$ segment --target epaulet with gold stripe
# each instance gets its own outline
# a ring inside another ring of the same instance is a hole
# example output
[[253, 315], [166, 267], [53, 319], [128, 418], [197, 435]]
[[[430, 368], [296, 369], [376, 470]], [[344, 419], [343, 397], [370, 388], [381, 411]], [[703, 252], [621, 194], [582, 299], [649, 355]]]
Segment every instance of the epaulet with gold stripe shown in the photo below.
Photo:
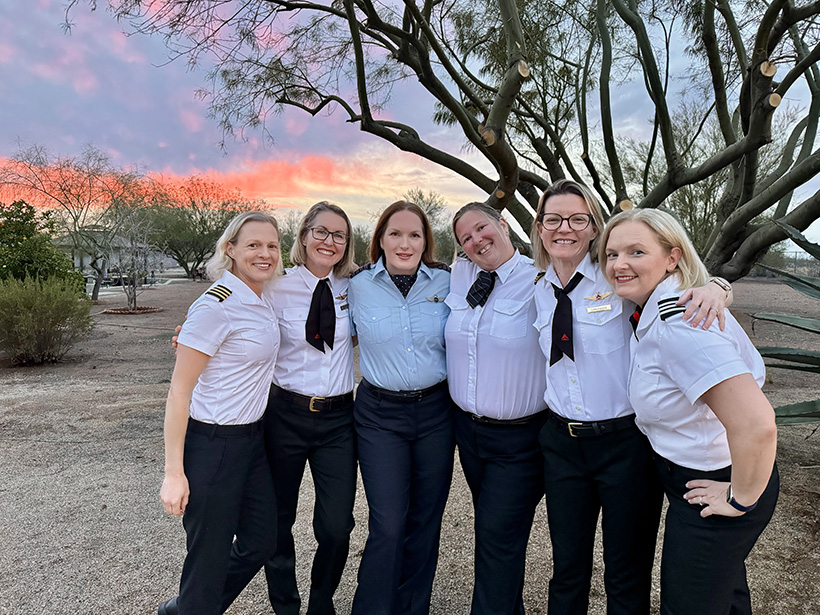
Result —
[[216, 285], [204, 293], [206, 295], [212, 296], [218, 299], [219, 302], [222, 302], [232, 294], [232, 291], [228, 288], [222, 285]]
[[451, 272], [451, 268], [446, 264], [441, 262], [433, 262], [428, 266], [432, 269], [436, 269], [443, 270], [449, 272]]
[[680, 306], [676, 305], [679, 299], [678, 295], [673, 297], [666, 298], [658, 300], [658, 308], [659, 314], [662, 320], [665, 321], [674, 316], [682, 314], [686, 311], [686, 306]]
[[540, 280], [544, 277], [546, 272], [542, 271], [541, 271], [537, 273], [535, 277], [534, 284], [537, 285]]
[[371, 263], [369, 264], [363, 265], [353, 272], [349, 276], [351, 279], [363, 271], [367, 270], [372, 269], [374, 265]]

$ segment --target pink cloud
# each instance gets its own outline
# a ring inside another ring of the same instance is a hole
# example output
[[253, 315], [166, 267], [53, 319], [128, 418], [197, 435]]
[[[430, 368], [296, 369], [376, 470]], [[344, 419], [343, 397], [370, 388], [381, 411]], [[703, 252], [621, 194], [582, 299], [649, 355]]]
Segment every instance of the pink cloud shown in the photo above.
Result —
[[190, 132], [198, 132], [202, 129], [203, 123], [202, 117], [195, 112], [188, 108], [181, 108], [179, 111], [179, 116], [181, 124]]
[[0, 63], [9, 63], [13, 58], [15, 54], [16, 50], [11, 46], [7, 44], [0, 42]]

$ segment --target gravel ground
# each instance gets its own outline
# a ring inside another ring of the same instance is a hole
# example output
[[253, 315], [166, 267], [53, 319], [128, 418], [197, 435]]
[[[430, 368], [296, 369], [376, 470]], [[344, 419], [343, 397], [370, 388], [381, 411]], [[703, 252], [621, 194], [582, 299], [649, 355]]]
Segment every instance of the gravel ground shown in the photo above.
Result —
[[[0, 461], [4, 475], [0, 490], [0, 614], [155, 613], [157, 603], [175, 593], [184, 553], [184, 535], [180, 520], [166, 516], [157, 498], [163, 467], [162, 414], [174, 357], [169, 345], [170, 330], [180, 322], [189, 304], [207, 287], [203, 284], [182, 281], [145, 290], [138, 303], [165, 308], [163, 312], [138, 316], [101, 315], [104, 308], [124, 305], [122, 294], [106, 295], [94, 309], [97, 326], [91, 338], [76, 348], [63, 364], [36, 368], [0, 368]], [[818, 538], [820, 527], [820, 437], [808, 426], [781, 428], [779, 460], [783, 484], [779, 509], [749, 560], [750, 581], [757, 613], [793, 615], [820, 613], [820, 558]], [[472, 512], [468, 491], [457, 466], [443, 527], [441, 554], [431, 613], [437, 615], [468, 613], [472, 575]], [[780, 311], [803, 315], [817, 314], [816, 304], [778, 283], [742, 281], [736, 285], [736, 314], [749, 331], [751, 319], [741, 312]], [[551, 556], [543, 504], [538, 511], [530, 545], [525, 596], [529, 614], [546, 613], [547, 583], [551, 573]], [[349, 613], [355, 586], [356, 569], [366, 538], [366, 504], [360, 484], [349, 562], [335, 601], [340, 614]], [[765, 390], [775, 405], [816, 397], [820, 389], [814, 377], [772, 369]], [[310, 523], [312, 488], [306, 476], [296, 530], [299, 585], [307, 586], [313, 541]], [[753, 332], [757, 344], [820, 346], [810, 335], [758, 320]], [[269, 614], [263, 575], [259, 575], [228, 612], [232, 614]], [[599, 553], [593, 583], [590, 612], [597, 615], [606, 612]]]

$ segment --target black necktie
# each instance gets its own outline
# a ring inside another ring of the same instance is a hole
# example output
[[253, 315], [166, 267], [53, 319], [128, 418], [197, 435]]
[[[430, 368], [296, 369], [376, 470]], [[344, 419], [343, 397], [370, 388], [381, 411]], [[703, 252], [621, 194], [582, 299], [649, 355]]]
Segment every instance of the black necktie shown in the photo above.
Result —
[[324, 353], [324, 342], [333, 350], [336, 319], [333, 297], [328, 278], [319, 280], [314, 290], [305, 327], [306, 333], [306, 341], [318, 350]]
[[551, 366], [565, 355], [574, 362], [572, 315], [572, 303], [569, 294], [584, 277], [577, 271], [568, 284], [563, 288], [553, 284], [554, 291], [557, 302], [553, 317], [552, 330], [552, 341], [550, 362]]
[[497, 275], [496, 271], [488, 272], [481, 270], [478, 275], [475, 281], [469, 290], [466, 299], [472, 309], [479, 305], [484, 306], [494, 286]]

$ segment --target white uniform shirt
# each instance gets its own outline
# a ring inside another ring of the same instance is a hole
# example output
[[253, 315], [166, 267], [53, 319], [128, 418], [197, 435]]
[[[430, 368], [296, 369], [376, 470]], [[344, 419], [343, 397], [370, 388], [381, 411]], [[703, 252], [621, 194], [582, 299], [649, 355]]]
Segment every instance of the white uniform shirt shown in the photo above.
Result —
[[279, 345], [279, 330], [277, 320], [267, 295], [260, 298], [243, 282], [227, 270], [211, 288], [222, 286], [232, 291], [222, 302], [218, 297], [205, 293], [192, 304], [178, 337], [178, 343], [199, 351], [211, 357], [199, 378], [193, 392], [190, 407], [190, 416], [199, 421], [223, 425], [251, 423], [261, 419], [266, 407], [270, 384]]
[[557, 302], [552, 284], [563, 287], [552, 264], [536, 285], [535, 296], [537, 318], [534, 326], [538, 332], [540, 347], [546, 359], [546, 389], [544, 399], [551, 410], [568, 419], [578, 421], [599, 421], [631, 415], [633, 411], [628, 399], [626, 387], [629, 371], [629, 338], [632, 332], [628, 316], [634, 309], [634, 304], [622, 300], [613, 290], [604, 277], [600, 267], [586, 255], [576, 270], [584, 277], [569, 294], [572, 303], [574, 361], [565, 356], [550, 367], [549, 362], [552, 345], [552, 323]]
[[273, 286], [275, 297], [273, 304], [280, 325], [281, 344], [272, 382], [283, 389], [304, 395], [325, 397], [345, 394], [353, 390], [354, 382], [351, 333], [348, 314], [348, 278], [338, 278], [333, 272], [328, 276], [334, 299], [336, 318], [334, 345], [332, 351], [326, 344], [324, 354], [306, 342], [305, 326], [314, 290], [319, 280], [305, 266], [297, 266], [287, 270], [285, 275], [277, 278]]
[[445, 329], [447, 368], [449, 387], [453, 401], [463, 410], [496, 419], [514, 419], [531, 415], [544, 410], [545, 360], [538, 344], [538, 337], [532, 325], [535, 320], [534, 283], [536, 271], [531, 260], [516, 251], [511, 259], [498, 268], [494, 287], [485, 305], [470, 308], [465, 297], [481, 269], [468, 259], [459, 259], [452, 268], [450, 291], [445, 301], [451, 310]]
[[647, 301], [631, 343], [633, 356], [628, 387], [629, 396], [636, 413], [636, 423], [648, 438], [654, 450], [663, 457], [683, 467], [706, 471], [723, 468], [732, 464], [725, 429], [715, 414], [700, 398], [708, 390], [731, 377], [750, 372], [761, 387], [765, 378], [765, 367], [762, 359], [737, 321], [727, 311], [726, 330], [721, 332], [715, 323], [706, 331], [683, 322], [681, 314], [677, 314], [664, 320], [659, 316], [658, 300], [681, 295], [677, 276], [671, 276], [660, 284]]

